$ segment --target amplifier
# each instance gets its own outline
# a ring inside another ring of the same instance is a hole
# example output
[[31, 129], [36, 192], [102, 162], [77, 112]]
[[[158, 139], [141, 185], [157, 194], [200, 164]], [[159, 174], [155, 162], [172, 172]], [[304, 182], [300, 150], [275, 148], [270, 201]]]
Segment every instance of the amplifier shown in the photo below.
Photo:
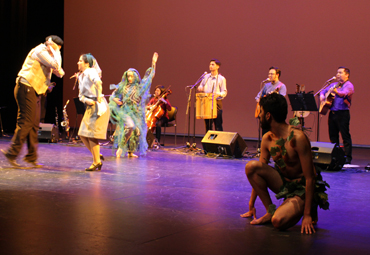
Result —
[[207, 152], [222, 154], [231, 156], [235, 156], [235, 158], [242, 158], [247, 149], [247, 144], [239, 134], [235, 132], [231, 132], [217, 131], [209, 130], [203, 138], [201, 142], [203, 146], [203, 149]]
[[40, 123], [39, 127], [38, 136], [38, 140], [41, 141], [46, 141], [54, 143], [57, 143], [59, 139], [59, 135], [58, 128], [53, 124], [44, 123]]
[[311, 150], [314, 164], [318, 164], [326, 166], [326, 170], [332, 170], [337, 171], [341, 170], [345, 162], [345, 154], [342, 148], [335, 146], [335, 144], [323, 142], [311, 142]]

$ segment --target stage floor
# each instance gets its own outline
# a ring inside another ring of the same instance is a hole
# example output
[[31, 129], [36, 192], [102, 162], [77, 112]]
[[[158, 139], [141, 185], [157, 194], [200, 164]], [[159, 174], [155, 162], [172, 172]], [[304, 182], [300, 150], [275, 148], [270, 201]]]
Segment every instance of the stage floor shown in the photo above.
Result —
[[[63, 143], [53, 144], [39, 143], [39, 162], [45, 164], [44, 168], [31, 168], [21, 160], [25, 153], [25, 145], [18, 161], [22, 168], [11, 168], [4, 156], [0, 154], [0, 254], [187, 254], [338, 254], [369, 254], [370, 218], [370, 173], [363, 168], [370, 162], [370, 150], [355, 148], [353, 163], [360, 166], [356, 168], [347, 168], [337, 172], [323, 172], [323, 177], [332, 187], [328, 190], [330, 206], [330, 211], [319, 210], [319, 221], [314, 235], [300, 234], [300, 224], [286, 231], [278, 231], [269, 224], [261, 226], [250, 226], [250, 219], [240, 218], [240, 214], [247, 211], [251, 188], [245, 176], [244, 167], [251, 158], [234, 159], [208, 158], [204, 155], [171, 146], [148, 152], [147, 156], [134, 159], [112, 157], [110, 147], [102, 147], [101, 152], [106, 158], [101, 172], [84, 172], [91, 163], [91, 155], [82, 144], [70, 145]], [[265, 214], [261, 201], [257, 200], [257, 216]], [[10, 140], [0, 138], [0, 149], [6, 149]], [[249, 150], [253, 152], [255, 145], [249, 141]], [[273, 198], [275, 205], [282, 203]]]

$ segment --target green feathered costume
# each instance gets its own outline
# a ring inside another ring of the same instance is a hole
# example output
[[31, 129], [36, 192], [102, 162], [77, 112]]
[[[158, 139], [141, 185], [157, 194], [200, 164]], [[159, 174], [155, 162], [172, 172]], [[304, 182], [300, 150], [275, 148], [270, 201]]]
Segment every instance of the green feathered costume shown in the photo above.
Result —
[[[147, 126], [145, 119], [145, 108], [151, 85], [155, 72], [152, 67], [147, 69], [146, 73], [143, 79], [140, 78], [140, 75], [136, 69], [130, 68], [123, 75], [122, 80], [118, 85], [117, 89], [110, 98], [109, 106], [111, 114], [111, 122], [117, 125], [116, 131], [114, 135], [114, 144], [112, 149], [114, 156], [116, 150], [121, 147], [123, 156], [127, 151], [132, 152], [138, 152], [139, 155], [145, 155], [148, 148], [148, 145], [146, 140]], [[128, 116], [133, 120], [135, 127], [127, 143], [125, 141], [125, 135], [129, 130], [125, 126], [124, 121]], [[129, 84], [127, 77], [127, 72], [133, 72], [135, 79], [133, 83]], [[119, 106], [112, 100], [117, 97], [124, 105]]]

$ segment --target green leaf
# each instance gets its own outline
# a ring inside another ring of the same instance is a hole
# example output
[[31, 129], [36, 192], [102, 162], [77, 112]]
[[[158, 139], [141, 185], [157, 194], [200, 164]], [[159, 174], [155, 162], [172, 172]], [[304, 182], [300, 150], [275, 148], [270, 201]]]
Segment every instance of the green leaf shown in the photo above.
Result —
[[270, 213], [271, 215], [275, 215], [274, 214], [276, 210], [276, 205], [272, 204], [270, 204], [268, 208], [268, 213]]
[[285, 139], [281, 138], [280, 139], [276, 141], [276, 145], [283, 146], [285, 143], [286, 142]]
[[284, 145], [283, 147], [282, 145], [281, 150], [282, 156], [285, 156], [287, 153], [287, 151]]
[[323, 200], [327, 201], [328, 199], [328, 195], [326, 193], [322, 192], [321, 192], [317, 194], [319, 195], [318, 196]]
[[294, 132], [293, 129], [287, 139], [288, 142], [291, 141], [294, 136]]
[[271, 156], [276, 156], [276, 153], [279, 152], [280, 152], [280, 151], [279, 147], [271, 147], [271, 148], [270, 152]]
[[293, 117], [295, 118], [291, 118], [289, 121], [289, 124], [294, 126], [298, 126], [300, 123], [299, 119], [297, 118], [299, 117]]
[[276, 165], [281, 169], [286, 167], [286, 165], [283, 159], [284, 158], [280, 158], [276, 161]]

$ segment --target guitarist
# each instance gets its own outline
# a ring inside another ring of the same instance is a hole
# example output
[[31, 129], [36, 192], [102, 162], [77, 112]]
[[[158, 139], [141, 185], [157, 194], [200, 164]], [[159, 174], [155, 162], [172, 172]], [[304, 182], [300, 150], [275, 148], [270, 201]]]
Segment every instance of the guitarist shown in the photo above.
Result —
[[[349, 130], [350, 114], [349, 110], [351, 105], [352, 96], [354, 92], [354, 88], [353, 84], [349, 81], [350, 71], [348, 68], [342, 66], [337, 69], [336, 80], [331, 87], [330, 85], [320, 93], [320, 100], [323, 101], [327, 100], [326, 95], [329, 90], [332, 89], [332, 93], [331, 93], [334, 97], [330, 110], [328, 121], [328, 125], [330, 141], [335, 144], [339, 146], [339, 133], [341, 134], [343, 141], [344, 148], [346, 157], [346, 164], [350, 164], [352, 159], [352, 143], [351, 136]], [[331, 88], [336, 87], [333, 89]]]
[[[279, 79], [281, 75], [281, 70], [277, 67], [273, 66], [269, 68], [268, 77], [268, 79], [264, 80], [260, 85], [265, 84], [264, 86], [259, 92], [255, 98], [257, 103], [256, 116], [257, 114], [256, 118], [258, 118], [259, 110], [258, 112], [259, 106], [259, 102], [261, 98], [267, 95], [273, 93], [277, 93], [286, 96], [287, 90], [285, 84], [282, 83]], [[262, 128], [262, 136], [267, 132], [270, 130]]]
[[152, 105], [153, 106], [159, 101], [160, 101], [157, 107], [161, 107], [164, 112], [163, 116], [159, 119], [156, 122], [156, 137], [158, 141], [159, 142], [160, 142], [161, 132], [161, 127], [166, 124], [168, 123], [169, 118], [168, 113], [171, 109], [171, 105], [168, 99], [167, 100], [167, 96], [163, 97], [162, 96], [165, 91], [165, 87], [161, 85], [157, 85], [155, 89], [154, 97], [150, 100], [147, 106], [148, 111]]

